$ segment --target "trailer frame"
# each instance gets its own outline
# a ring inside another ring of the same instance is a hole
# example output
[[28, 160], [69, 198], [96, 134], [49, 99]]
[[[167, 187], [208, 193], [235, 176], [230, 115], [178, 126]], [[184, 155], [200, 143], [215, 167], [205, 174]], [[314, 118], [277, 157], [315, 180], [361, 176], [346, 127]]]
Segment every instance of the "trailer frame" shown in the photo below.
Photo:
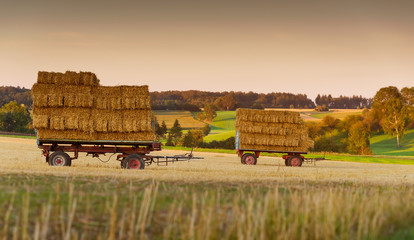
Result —
[[[41, 140], [37, 139], [38, 148], [42, 149], [42, 155], [44, 156], [47, 163], [52, 166], [71, 166], [72, 160], [79, 158], [79, 153], [86, 153], [86, 157], [90, 155], [97, 158], [103, 162], [107, 162], [100, 159], [100, 155], [112, 154], [110, 158], [114, 155], [117, 155], [116, 160], [120, 161], [121, 168], [132, 169], [144, 169], [144, 167], [155, 163], [159, 166], [166, 166], [170, 163], [181, 161], [188, 161], [192, 159], [204, 159], [201, 157], [194, 157], [191, 149], [191, 152], [183, 155], [163, 156], [153, 156], [148, 154], [153, 151], [162, 151], [162, 145], [160, 142], [150, 141], [114, 141], [98, 140], [94, 141], [72, 140], [53, 140], [55, 139]], [[74, 153], [71, 158], [68, 153]]]

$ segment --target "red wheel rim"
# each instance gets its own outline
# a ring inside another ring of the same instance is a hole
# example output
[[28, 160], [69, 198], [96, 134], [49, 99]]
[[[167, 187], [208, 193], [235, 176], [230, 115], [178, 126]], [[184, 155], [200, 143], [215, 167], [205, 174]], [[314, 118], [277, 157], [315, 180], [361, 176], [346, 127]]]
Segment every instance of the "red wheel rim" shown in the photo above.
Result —
[[139, 169], [141, 165], [141, 162], [137, 159], [131, 159], [128, 164], [130, 170], [131, 169]]
[[251, 165], [253, 165], [255, 161], [254, 157], [250, 155], [246, 157], [245, 160], [246, 164]]
[[299, 166], [301, 161], [299, 158], [295, 157], [296, 158], [292, 158], [290, 162], [291, 162], [291, 166]]
[[65, 164], [65, 160], [60, 157], [55, 158], [55, 162], [54, 160], [56, 166], [63, 166]]

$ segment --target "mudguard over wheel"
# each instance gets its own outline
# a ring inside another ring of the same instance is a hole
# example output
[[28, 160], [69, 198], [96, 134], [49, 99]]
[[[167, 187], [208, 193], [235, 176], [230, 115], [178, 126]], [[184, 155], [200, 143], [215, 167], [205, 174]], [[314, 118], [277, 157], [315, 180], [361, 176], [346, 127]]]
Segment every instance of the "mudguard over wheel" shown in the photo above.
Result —
[[302, 166], [303, 159], [299, 156], [296, 155], [292, 156], [288, 159], [288, 162], [289, 166], [295, 167], [299, 167]]
[[122, 161], [123, 165], [123, 168], [130, 169], [144, 169], [145, 167], [145, 163], [143, 159], [140, 155], [134, 154], [132, 154], [128, 156]]
[[52, 166], [71, 166], [71, 160], [68, 154], [64, 152], [60, 151], [55, 151], [49, 158], [49, 165]]
[[242, 156], [242, 163], [249, 165], [256, 165], [257, 161], [257, 157], [253, 154], [251, 153], [247, 153]]

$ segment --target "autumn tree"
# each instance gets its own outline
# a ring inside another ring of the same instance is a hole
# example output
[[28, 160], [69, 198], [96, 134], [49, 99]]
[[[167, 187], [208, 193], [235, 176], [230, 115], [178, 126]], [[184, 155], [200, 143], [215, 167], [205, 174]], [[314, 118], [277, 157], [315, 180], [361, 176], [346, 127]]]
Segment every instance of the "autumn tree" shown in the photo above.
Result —
[[370, 148], [369, 137], [369, 131], [362, 121], [356, 121], [350, 128], [348, 134], [348, 151], [351, 153], [364, 155], [368, 155], [372, 154], [372, 152]]
[[205, 104], [204, 111], [204, 112], [206, 116], [207, 121], [211, 122], [217, 115], [217, 114], [212, 105], [210, 104]]
[[27, 109], [24, 105], [20, 105], [15, 101], [11, 101], [0, 108], [0, 131], [14, 132], [25, 133], [31, 132], [31, 119], [30, 114]]
[[401, 89], [401, 93], [405, 101], [406, 101], [409, 113], [409, 116], [410, 122], [413, 126], [414, 124], [414, 87], [408, 88], [409, 87], [404, 87], [406, 88]]
[[399, 90], [395, 87], [391, 86], [389, 87], [381, 88], [376, 94], [373, 100], [373, 104], [372, 108], [377, 112], [381, 120], [380, 122], [383, 129], [386, 133], [392, 136], [396, 136], [397, 142], [397, 146], [400, 147], [400, 140], [404, 135], [407, 130], [409, 114], [409, 109], [406, 101]]

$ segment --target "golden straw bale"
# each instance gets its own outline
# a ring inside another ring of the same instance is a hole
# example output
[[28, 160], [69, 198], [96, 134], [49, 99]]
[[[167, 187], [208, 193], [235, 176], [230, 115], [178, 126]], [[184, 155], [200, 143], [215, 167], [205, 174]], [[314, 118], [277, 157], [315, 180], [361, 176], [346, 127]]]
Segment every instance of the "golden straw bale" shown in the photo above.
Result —
[[96, 86], [99, 85], [99, 81], [94, 73], [88, 72], [80, 72], [79, 75], [80, 75], [79, 78], [80, 85], [92, 86]]
[[63, 105], [63, 96], [60, 94], [48, 94], [48, 107], [62, 107]]
[[66, 116], [65, 119], [65, 129], [78, 130], [79, 128], [79, 117], [75, 115], [76, 116], [71, 115], [73, 116]]
[[66, 78], [65, 74], [57, 72], [58, 73], [54, 73], [53, 78], [53, 84], [58, 85], [64, 85], [65, 83], [65, 78]]
[[47, 107], [48, 105], [48, 96], [45, 94], [33, 94], [33, 103], [34, 107]]
[[131, 133], [125, 135], [125, 140], [128, 141], [154, 141], [155, 137], [154, 133], [149, 131], [145, 132]]
[[90, 116], [80, 116], [78, 119], [78, 130], [85, 132], [94, 132], [93, 126], [93, 120], [90, 119]]
[[36, 129], [46, 128], [45, 129], [49, 128], [49, 116], [47, 115], [34, 115], [33, 118], [33, 127]]
[[112, 115], [108, 120], [108, 131], [111, 132], [123, 132], [124, 130], [122, 118], [122, 115], [120, 114], [116, 115]]
[[108, 132], [108, 119], [102, 118], [94, 118], [93, 125], [94, 123], [94, 130], [97, 132]]
[[113, 132], [107, 132], [105, 133], [97, 133], [96, 137], [97, 139], [95, 140], [102, 140], [119, 141], [124, 141], [125, 139], [125, 133]]
[[54, 116], [50, 117], [50, 129], [55, 130], [64, 130], [65, 128], [65, 117], [61, 116]]
[[114, 110], [118, 110], [122, 109], [122, 101], [121, 97], [110, 97], [108, 100], [109, 106], [110, 104], [110, 109]]
[[65, 131], [59, 130], [42, 129], [37, 131], [37, 136], [40, 140], [44, 140], [49, 139], [49, 140], [53, 139], [59, 140], [57, 139], [63, 140], [61, 139], [68, 140], [94, 140], [97, 138], [93, 136], [95, 135], [89, 133], [75, 130], [63, 130]]
[[128, 97], [141, 95], [148, 96], [149, 94], [148, 86], [147, 85], [137, 86], [129, 86], [123, 85], [121, 86], [122, 90], [122, 93], [123, 97]]
[[69, 115], [86, 116], [89, 118], [89, 116], [91, 112], [91, 110], [87, 108], [59, 108], [57, 107], [53, 108], [49, 107], [47, 108], [34, 108], [33, 111], [33, 115], [39, 115], [58, 116], [65, 116]]
[[64, 78], [65, 84], [70, 85], [80, 85], [80, 74], [72, 71], [66, 71], [65, 74]]
[[39, 70], [38, 75], [37, 83], [46, 84], [53, 84], [53, 81], [52, 76], [54, 76], [48, 73], [50, 72], [41, 71], [40, 72]]

